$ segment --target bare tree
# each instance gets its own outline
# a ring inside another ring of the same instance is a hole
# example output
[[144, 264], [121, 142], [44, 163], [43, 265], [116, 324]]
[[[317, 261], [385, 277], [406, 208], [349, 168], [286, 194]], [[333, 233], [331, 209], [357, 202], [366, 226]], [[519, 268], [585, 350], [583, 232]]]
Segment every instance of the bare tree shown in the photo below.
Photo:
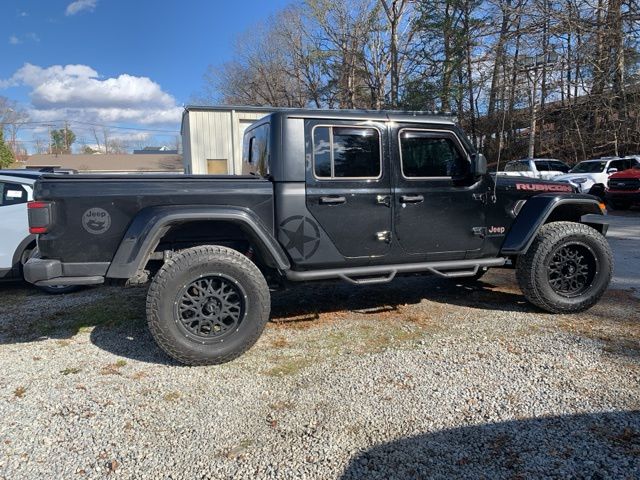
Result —
[[288, 7], [238, 39], [233, 60], [210, 68], [204, 86], [209, 101], [280, 106], [307, 106], [337, 108], [393, 108], [454, 110], [476, 144], [484, 149], [489, 159], [497, 157], [498, 150], [504, 160], [535, 154], [550, 155], [572, 161], [598, 156], [640, 151], [640, 0], [306, 0], [299, 5]]

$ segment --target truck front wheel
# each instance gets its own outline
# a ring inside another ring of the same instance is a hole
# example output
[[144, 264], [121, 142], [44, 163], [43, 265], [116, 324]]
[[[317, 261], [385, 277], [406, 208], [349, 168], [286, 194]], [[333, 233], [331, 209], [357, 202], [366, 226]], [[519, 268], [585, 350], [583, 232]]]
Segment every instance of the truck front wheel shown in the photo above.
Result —
[[232, 249], [216, 246], [199, 246], [182, 251], [168, 260], [154, 277], [147, 296], [146, 312], [149, 328], [157, 344], [170, 356], [180, 362], [189, 365], [219, 364], [233, 360], [250, 348], [260, 336], [269, 318], [270, 310], [270, 295], [268, 286], [260, 270], [247, 257]]
[[527, 252], [518, 260], [516, 273], [519, 285], [526, 298], [535, 305], [547, 311], [555, 313], [569, 313], [583, 311], [593, 306], [600, 298], [608, 287], [612, 274], [612, 254], [606, 239], [596, 230], [586, 225], [572, 222], [552, 222], [542, 227]]

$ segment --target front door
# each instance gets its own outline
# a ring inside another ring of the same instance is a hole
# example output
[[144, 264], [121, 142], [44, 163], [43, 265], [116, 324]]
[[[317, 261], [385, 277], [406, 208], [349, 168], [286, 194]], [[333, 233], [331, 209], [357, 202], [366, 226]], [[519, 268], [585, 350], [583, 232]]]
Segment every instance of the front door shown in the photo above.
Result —
[[479, 254], [484, 242], [485, 226], [485, 201], [489, 188], [484, 179], [478, 181], [471, 176], [471, 161], [456, 134], [449, 130], [441, 130], [401, 124], [392, 134], [392, 151], [398, 166], [394, 187], [395, 220], [394, 225], [396, 238], [406, 253], [424, 255], [429, 260], [449, 260], [471, 258]]
[[306, 195], [307, 209], [330, 238], [341, 255], [348, 258], [383, 256], [389, 248], [391, 232], [391, 200], [390, 175], [384, 150], [386, 143], [386, 125], [360, 122], [308, 120], [305, 124], [307, 142]]

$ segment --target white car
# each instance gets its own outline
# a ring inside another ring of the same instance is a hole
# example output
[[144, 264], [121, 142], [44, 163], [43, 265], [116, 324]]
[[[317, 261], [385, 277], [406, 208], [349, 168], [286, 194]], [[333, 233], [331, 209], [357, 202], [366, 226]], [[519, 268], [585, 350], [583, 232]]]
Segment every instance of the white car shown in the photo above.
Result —
[[[27, 206], [27, 202], [33, 199], [33, 186], [35, 182], [42, 174], [41, 172], [25, 170], [0, 170], [0, 280], [22, 278], [22, 264], [33, 254], [36, 247], [36, 236], [29, 233]], [[62, 293], [70, 291], [76, 288], [69, 286], [59, 286], [54, 287], [40, 287], [46, 291], [52, 293]]]
[[569, 166], [560, 160], [555, 159], [533, 158], [511, 161], [505, 165], [504, 171], [498, 173], [499, 175], [512, 176], [518, 176], [548, 180], [556, 176], [569, 172]]
[[553, 180], [569, 183], [578, 189], [577, 191], [583, 193], [590, 193], [598, 195], [603, 195], [609, 176], [614, 173], [632, 168], [640, 163], [635, 157], [614, 157], [610, 158], [605, 158], [588, 160], [580, 162], [573, 167], [567, 174], [556, 176]]

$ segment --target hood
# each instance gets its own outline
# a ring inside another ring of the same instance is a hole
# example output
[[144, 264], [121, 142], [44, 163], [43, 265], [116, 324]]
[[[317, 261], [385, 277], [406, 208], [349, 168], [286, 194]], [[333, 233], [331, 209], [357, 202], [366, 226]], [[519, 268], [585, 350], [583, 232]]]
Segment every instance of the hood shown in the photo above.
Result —
[[577, 178], [587, 178], [594, 179], [597, 174], [591, 173], [566, 173], [568, 174], [564, 174], [553, 177], [553, 181], [566, 181], [573, 180]]
[[609, 179], [627, 178], [631, 178], [640, 179], [640, 168], [633, 168], [631, 169], [630, 169], [615, 173], [610, 176]]

